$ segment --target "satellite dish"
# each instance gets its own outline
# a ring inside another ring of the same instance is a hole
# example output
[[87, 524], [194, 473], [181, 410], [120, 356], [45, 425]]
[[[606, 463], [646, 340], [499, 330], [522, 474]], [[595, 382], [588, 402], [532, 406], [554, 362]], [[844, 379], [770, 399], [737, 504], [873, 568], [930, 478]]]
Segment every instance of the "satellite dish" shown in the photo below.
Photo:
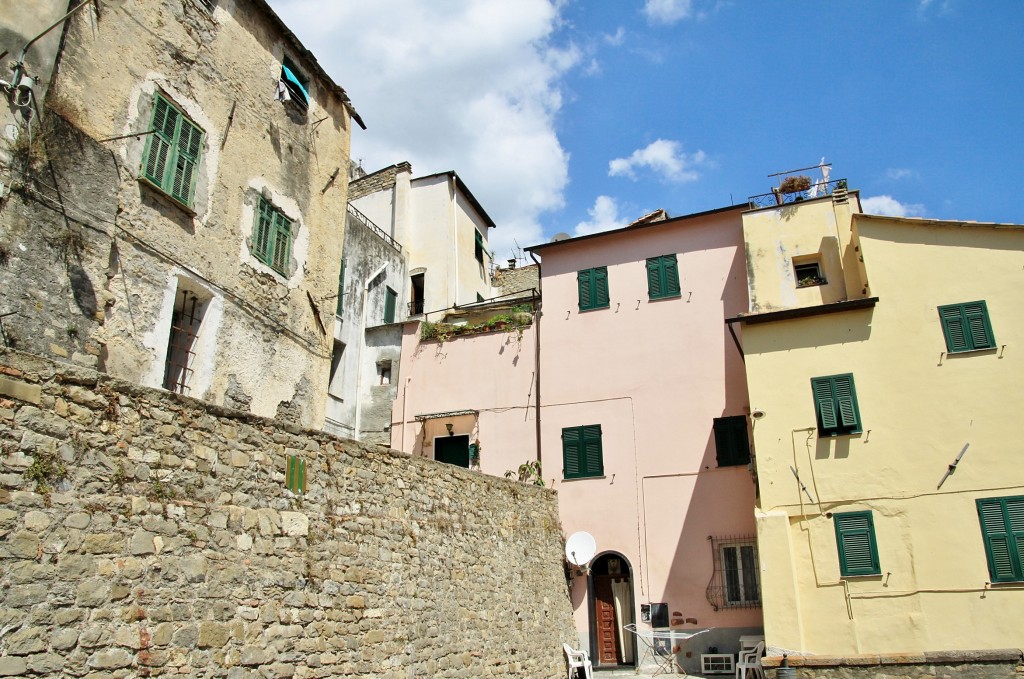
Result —
[[567, 541], [565, 549], [566, 557], [571, 563], [577, 566], [585, 566], [594, 556], [596, 552], [596, 542], [593, 536], [587, 532], [583, 531], [579, 531], [571, 535]]
[[563, 232], [559, 232], [552, 237], [551, 242], [557, 242], [569, 239], [570, 237], [568, 233]]

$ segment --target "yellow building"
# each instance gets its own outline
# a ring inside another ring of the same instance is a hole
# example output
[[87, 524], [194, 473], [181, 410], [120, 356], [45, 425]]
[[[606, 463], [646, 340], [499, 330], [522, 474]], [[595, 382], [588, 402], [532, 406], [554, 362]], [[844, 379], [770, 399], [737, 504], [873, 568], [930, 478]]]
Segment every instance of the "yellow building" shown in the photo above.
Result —
[[849, 656], [881, 656], [881, 664], [970, 658], [961, 651], [1020, 648], [1024, 643], [1024, 473], [1019, 425], [1024, 403], [1024, 320], [1024, 226], [885, 217], [860, 214], [859, 197], [842, 183], [831, 195], [752, 210], [744, 215], [750, 310], [729, 320], [744, 351], [752, 415], [759, 491], [756, 513], [762, 572], [765, 635], [770, 655], [832, 656], [824, 665], [849, 663]]

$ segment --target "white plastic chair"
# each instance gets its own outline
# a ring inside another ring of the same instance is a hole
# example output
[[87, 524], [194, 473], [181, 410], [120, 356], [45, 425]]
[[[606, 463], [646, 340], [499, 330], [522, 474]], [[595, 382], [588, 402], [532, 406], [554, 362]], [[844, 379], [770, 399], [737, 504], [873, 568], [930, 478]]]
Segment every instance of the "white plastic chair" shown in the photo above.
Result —
[[568, 661], [568, 679], [577, 679], [580, 674], [573, 672], [578, 668], [582, 668], [586, 679], [593, 679], [593, 671], [592, 664], [586, 652], [581, 650], [575, 650], [565, 642], [562, 646]]
[[736, 666], [736, 679], [746, 679], [748, 670], [752, 670], [758, 679], [764, 679], [764, 672], [761, 663], [761, 657], [765, 648], [765, 641], [760, 641], [751, 651], [741, 652], [739, 655], [739, 660]]

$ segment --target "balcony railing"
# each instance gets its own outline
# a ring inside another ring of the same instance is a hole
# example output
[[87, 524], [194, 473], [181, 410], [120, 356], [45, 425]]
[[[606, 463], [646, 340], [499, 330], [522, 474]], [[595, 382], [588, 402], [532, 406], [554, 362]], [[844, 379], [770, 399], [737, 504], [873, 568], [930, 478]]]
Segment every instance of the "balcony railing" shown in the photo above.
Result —
[[401, 254], [402, 248], [400, 244], [351, 204], [350, 202], [347, 206], [347, 210], [350, 215], [369, 229], [398, 251]]
[[424, 299], [419, 299], [408, 303], [408, 315], [411, 316], [419, 315], [424, 313]]
[[821, 181], [811, 184], [809, 188], [802, 190], [790, 192], [783, 192], [779, 187], [769, 193], [750, 196], [748, 202], [750, 209], [773, 207], [831, 195], [837, 190], [845, 191], [847, 187], [847, 179], [838, 179], [825, 182]]

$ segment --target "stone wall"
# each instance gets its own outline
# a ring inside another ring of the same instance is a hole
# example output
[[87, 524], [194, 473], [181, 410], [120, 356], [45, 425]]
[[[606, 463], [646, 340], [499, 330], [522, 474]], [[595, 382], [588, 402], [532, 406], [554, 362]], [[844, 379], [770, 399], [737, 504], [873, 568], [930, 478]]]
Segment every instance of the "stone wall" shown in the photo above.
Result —
[[402, 162], [352, 180], [349, 187], [349, 199], [350, 201], [396, 186], [396, 177], [399, 172], [411, 172], [411, 165], [407, 162]]
[[[5, 350], [0, 361], [0, 675], [64, 676], [395, 677], [556, 677], [565, 675], [560, 643], [576, 639], [562, 566], [560, 526], [553, 492], [487, 476], [123, 382], [88, 369]], [[300, 499], [285, 488], [286, 459], [294, 454], [307, 464], [308, 489]]]

